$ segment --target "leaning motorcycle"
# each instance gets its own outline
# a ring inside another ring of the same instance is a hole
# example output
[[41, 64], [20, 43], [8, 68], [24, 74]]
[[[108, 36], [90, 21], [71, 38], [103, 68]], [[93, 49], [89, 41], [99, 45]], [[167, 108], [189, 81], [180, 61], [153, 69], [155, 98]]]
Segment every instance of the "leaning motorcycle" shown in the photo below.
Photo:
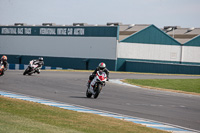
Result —
[[92, 94], [96, 100], [97, 96], [98, 97], [103, 87], [104, 86], [105, 86], [107, 80], [107, 76], [106, 73], [100, 70], [101, 71], [97, 71], [96, 75], [92, 82], [95, 81], [95, 83], [93, 87], [94, 94], [91, 93], [89, 89], [90, 88], [90, 84], [88, 84], [88, 87], [86, 91], [86, 96], [89, 98], [91, 98]]
[[34, 61], [30, 61], [30, 62], [28, 66], [24, 72], [23, 75], [27, 75], [25, 74], [31, 75], [36, 72], [36, 68], [37, 70], [38, 65], [36, 65], [32, 62]]
[[3, 63], [1, 61], [0, 66], [0, 76], [2, 76], [4, 72], [4, 68], [5, 68]]

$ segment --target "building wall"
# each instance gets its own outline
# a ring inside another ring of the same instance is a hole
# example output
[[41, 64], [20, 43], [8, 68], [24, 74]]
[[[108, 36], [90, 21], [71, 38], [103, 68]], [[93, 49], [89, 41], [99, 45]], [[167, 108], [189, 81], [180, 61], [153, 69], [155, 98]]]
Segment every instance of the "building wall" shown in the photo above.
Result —
[[188, 64], [199, 64], [200, 66], [200, 47], [190, 46], [183, 46], [183, 55], [182, 62]]
[[[1, 27], [0, 40], [0, 54], [2, 55], [4, 54], [8, 56], [8, 62], [13, 63], [17, 63], [28, 64], [31, 59], [40, 57], [40, 56], [44, 57], [45, 65], [57, 67], [61, 67], [75, 69], [93, 69], [102, 61], [108, 64], [111, 70], [115, 70], [115, 66], [117, 57], [116, 49], [117, 45], [117, 27], [91, 27], [73, 28], [75, 27], [65, 28], [64, 32], [58, 31], [58, 29], [64, 29], [59, 27], [49, 28], [38, 27], [30, 28], [31, 34], [26, 34], [25, 27], [19, 29], [14, 27], [10, 28], [5, 28]], [[74, 30], [70, 35], [66, 32], [65, 32], [68, 28]], [[75, 34], [75, 29], [81, 29], [81, 33], [77, 33]], [[66, 34], [60, 34], [62, 32]]]
[[183, 51], [183, 63], [186, 64], [195, 64], [193, 65], [197, 64], [200, 65], [200, 35], [196, 37], [189, 41], [184, 44]]
[[150, 44], [134, 43], [130, 43], [120, 42], [117, 47], [117, 54], [118, 59], [117, 62], [117, 70], [121, 71], [125, 71], [126, 69], [126, 62], [127, 60], [132, 61], [140, 61], [149, 62], [168, 63], [180, 63], [181, 55], [181, 46], [177, 45], [168, 45]]
[[129, 43], [121, 42], [118, 44], [117, 51], [118, 51], [117, 70], [121, 71], [134, 72], [140, 72], [159, 73], [163, 73], [182, 74], [200, 74], [200, 47], [189, 46], [169, 45], [146, 44], [138, 43]]
[[116, 59], [116, 38], [112, 38], [100, 37], [102, 38], [94, 37], [59, 37], [39, 36], [0, 36], [0, 47], [1, 45], [0, 53], [8, 54], [13, 55], [23, 55], [42, 56], [61, 57], [90, 58], [112, 59]]
[[126, 43], [120, 42], [122, 43], [119, 43], [117, 48], [118, 50], [118, 58], [128, 58], [133, 59], [150, 60], [167, 61], [176, 62], [180, 61], [181, 56], [179, 55], [181, 54], [180, 52], [181, 46], [175, 45], [168, 45], [150, 44], [132, 43]]

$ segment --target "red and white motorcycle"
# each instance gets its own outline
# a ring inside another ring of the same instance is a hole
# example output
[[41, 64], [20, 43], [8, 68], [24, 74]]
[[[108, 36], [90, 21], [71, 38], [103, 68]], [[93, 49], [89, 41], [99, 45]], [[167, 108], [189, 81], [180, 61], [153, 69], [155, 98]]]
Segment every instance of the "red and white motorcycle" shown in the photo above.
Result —
[[37, 68], [38, 70], [38, 65], [36, 63], [35, 65], [33, 60], [31, 61], [30, 62], [28, 66], [24, 72], [23, 75], [27, 75], [25, 74], [31, 75], [36, 72]]
[[107, 76], [106, 73], [101, 70], [99, 71], [97, 71], [96, 76], [94, 78], [91, 82], [91, 84], [95, 84], [93, 86], [93, 92], [94, 93], [90, 92], [90, 85], [88, 85], [88, 87], [86, 91], [86, 96], [89, 98], [91, 98], [92, 94], [96, 100], [97, 96], [98, 97], [101, 91], [103, 86], [105, 86], [107, 80]]
[[1, 61], [0, 63], [0, 76], [2, 76], [4, 72], [4, 68], [5, 68], [3, 63]]

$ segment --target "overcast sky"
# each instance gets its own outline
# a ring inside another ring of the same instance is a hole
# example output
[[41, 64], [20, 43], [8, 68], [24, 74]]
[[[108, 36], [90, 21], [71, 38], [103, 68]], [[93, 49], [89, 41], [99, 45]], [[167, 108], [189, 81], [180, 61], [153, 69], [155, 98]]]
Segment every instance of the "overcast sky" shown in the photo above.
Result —
[[105, 24], [108, 22], [120, 22], [124, 24], [153, 24], [160, 28], [164, 26], [175, 26], [177, 25], [183, 27], [200, 27], [200, 0], [0, 0], [0, 25], [8, 25], [16, 23], [39, 24], [45, 23], [49, 22], [59, 24], [65, 24], [70, 25], [73, 23], [77, 23], [100, 24]]

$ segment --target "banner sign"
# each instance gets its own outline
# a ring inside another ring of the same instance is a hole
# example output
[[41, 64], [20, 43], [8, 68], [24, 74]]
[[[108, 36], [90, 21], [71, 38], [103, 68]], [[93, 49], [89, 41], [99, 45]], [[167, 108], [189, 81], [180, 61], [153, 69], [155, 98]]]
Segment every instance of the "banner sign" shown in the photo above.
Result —
[[117, 37], [118, 27], [63, 27], [39, 27], [31, 26], [33, 27], [17, 26], [3, 26], [5, 27], [0, 26], [0, 35], [24, 35], [41, 36], [95, 36], [112, 37]]

